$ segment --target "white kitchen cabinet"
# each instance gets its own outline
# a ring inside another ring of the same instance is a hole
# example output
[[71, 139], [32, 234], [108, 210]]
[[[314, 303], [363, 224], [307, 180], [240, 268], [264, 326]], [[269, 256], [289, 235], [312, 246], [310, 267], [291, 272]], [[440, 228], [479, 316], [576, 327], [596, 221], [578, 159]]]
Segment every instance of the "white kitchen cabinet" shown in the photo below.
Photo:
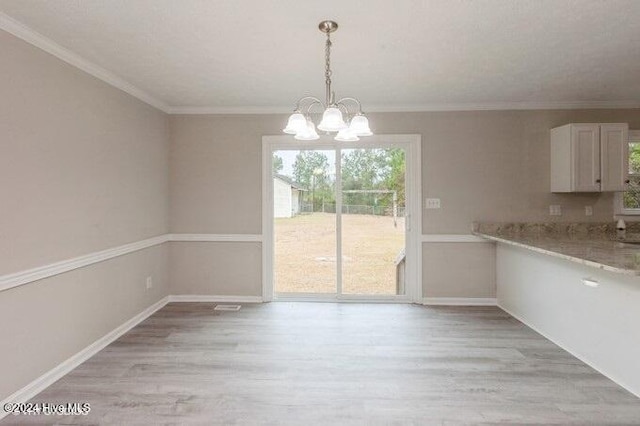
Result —
[[551, 192], [590, 192], [623, 191], [628, 187], [628, 124], [622, 123], [599, 124], [595, 123], [580, 123], [578, 124], [568, 124], [551, 130]]

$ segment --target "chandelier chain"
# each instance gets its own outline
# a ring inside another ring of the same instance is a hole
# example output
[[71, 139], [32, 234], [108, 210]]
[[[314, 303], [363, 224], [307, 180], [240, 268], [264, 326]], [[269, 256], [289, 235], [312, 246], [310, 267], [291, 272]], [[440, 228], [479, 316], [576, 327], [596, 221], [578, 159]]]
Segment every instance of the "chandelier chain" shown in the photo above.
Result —
[[330, 60], [331, 48], [332, 44], [330, 39], [330, 35], [331, 34], [327, 33], [327, 39], [325, 49], [325, 74], [326, 96], [326, 105], [328, 106], [332, 104], [333, 102], [331, 94], [331, 82], [332, 84], [331, 78], [332, 72], [330, 66]]

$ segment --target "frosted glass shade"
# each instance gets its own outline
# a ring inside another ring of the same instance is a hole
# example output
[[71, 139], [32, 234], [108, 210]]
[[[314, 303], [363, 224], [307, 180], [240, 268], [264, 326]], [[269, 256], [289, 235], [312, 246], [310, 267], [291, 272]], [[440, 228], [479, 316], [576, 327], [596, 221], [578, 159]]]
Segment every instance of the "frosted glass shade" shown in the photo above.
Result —
[[333, 107], [329, 107], [324, 111], [322, 120], [318, 127], [319, 130], [330, 132], [335, 132], [347, 128], [347, 126], [343, 119], [342, 112], [337, 108]]
[[289, 117], [287, 125], [283, 132], [289, 134], [296, 134], [304, 129], [307, 125], [307, 121], [303, 114], [299, 113], [294, 113]]
[[316, 140], [320, 138], [316, 131], [315, 126], [310, 120], [306, 120], [306, 125], [303, 130], [295, 134], [294, 138], [298, 140], [306, 140], [304, 141], [312, 140]]
[[349, 128], [350, 132], [358, 136], [369, 136], [373, 135], [369, 127], [368, 119], [363, 115], [357, 115], [352, 118]]
[[349, 130], [351, 129], [342, 129], [344, 130], [340, 130], [334, 139], [337, 141], [350, 142], [359, 140], [358, 136], [354, 134]]

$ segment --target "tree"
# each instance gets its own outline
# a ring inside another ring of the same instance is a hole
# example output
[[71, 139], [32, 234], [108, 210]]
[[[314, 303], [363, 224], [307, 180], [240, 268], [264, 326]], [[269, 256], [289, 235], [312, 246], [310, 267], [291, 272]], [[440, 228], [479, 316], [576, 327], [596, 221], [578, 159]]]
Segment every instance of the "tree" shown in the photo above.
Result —
[[310, 151], [300, 151], [297, 155], [293, 167], [294, 180], [309, 191], [307, 196], [315, 211], [319, 201], [322, 200], [330, 202], [334, 202], [334, 191], [328, 175], [329, 167], [329, 161], [327, 156], [322, 152], [308, 150]]
[[388, 170], [384, 178], [385, 185], [387, 189], [396, 191], [398, 199], [397, 200], [399, 206], [405, 206], [405, 180], [406, 164], [405, 153], [403, 149], [395, 148], [386, 150]]
[[[640, 186], [638, 181], [632, 177], [630, 179], [629, 190], [623, 193], [624, 205], [625, 208], [640, 208]], [[630, 144], [629, 153], [629, 161], [630, 171], [634, 174], [640, 173], [640, 144]]]
[[343, 189], [347, 190], [358, 189], [375, 189], [381, 179], [381, 172], [385, 165], [385, 160], [383, 150], [375, 149], [356, 149], [352, 150], [347, 150], [342, 155], [342, 175]]
[[274, 153], [273, 156], [273, 173], [276, 174], [281, 172], [284, 166], [283, 165], [283, 160], [281, 157]]
[[630, 170], [634, 173], [640, 173], [640, 144], [636, 143], [630, 145], [629, 154], [629, 158]]
[[322, 180], [326, 180], [326, 175], [329, 168], [329, 162], [327, 157], [324, 153], [317, 151], [300, 151], [297, 155], [293, 167], [294, 180], [309, 190], [313, 183], [314, 170], [322, 170]]
[[[379, 190], [396, 191], [399, 206], [405, 206], [405, 157], [403, 149], [393, 148], [389, 149], [364, 149], [344, 150], [342, 156], [342, 181], [344, 190]], [[386, 194], [348, 193], [344, 196], [344, 204], [376, 205], [390, 208], [393, 204], [393, 193]]]

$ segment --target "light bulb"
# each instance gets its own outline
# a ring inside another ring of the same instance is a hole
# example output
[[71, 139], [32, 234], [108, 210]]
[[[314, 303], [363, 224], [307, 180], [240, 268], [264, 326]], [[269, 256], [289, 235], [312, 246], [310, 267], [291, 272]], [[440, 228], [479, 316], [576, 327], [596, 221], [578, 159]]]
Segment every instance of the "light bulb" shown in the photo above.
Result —
[[347, 126], [343, 119], [342, 112], [338, 108], [334, 107], [329, 107], [324, 111], [322, 120], [318, 127], [319, 130], [330, 132], [335, 132], [347, 128]]
[[287, 125], [283, 132], [289, 134], [296, 134], [302, 130], [307, 126], [307, 121], [303, 114], [295, 112], [289, 117]]
[[306, 140], [304, 141], [312, 140], [316, 140], [320, 138], [316, 131], [315, 126], [310, 119], [306, 119], [307, 125], [301, 131], [296, 134], [294, 138], [298, 140]]
[[337, 141], [350, 142], [359, 140], [358, 136], [353, 133], [348, 128], [346, 129], [340, 130], [334, 139]]
[[358, 114], [353, 117], [350, 124], [349, 129], [352, 133], [358, 136], [370, 136], [374, 134], [370, 130], [367, 117], [361, 114]]

